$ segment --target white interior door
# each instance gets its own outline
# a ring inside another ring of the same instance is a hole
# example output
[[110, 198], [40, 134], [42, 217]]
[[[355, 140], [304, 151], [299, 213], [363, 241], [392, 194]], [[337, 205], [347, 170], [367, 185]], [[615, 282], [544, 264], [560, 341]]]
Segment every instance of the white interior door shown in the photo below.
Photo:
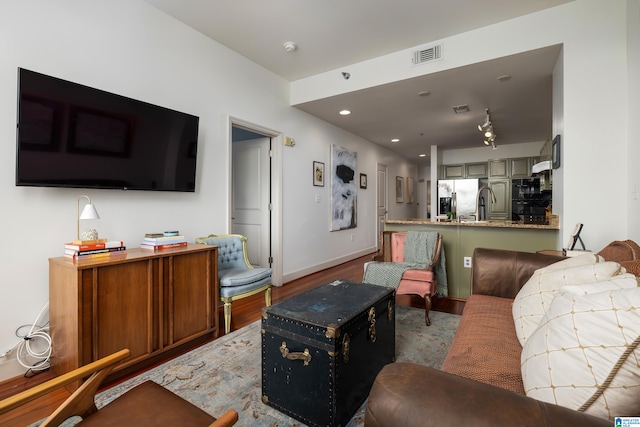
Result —
[[386, 165], [381, 164], [377, 164], [377, 177], [376, 181], [377, 193], [377, 225], [376, 232], [377, 248], [380, 249], [382, 233], [384, 229], [384, 220], [386, 220], [388, 216], [387, 172], [388, 168]]
[[232, 213], [231, 232], [237, 234], [241, 234], [247, 237], [247, 247], [249, 260], [253, 265], [266, 267], [270, 266], [270, 148], [270, 137], [233, 142], [232, 147]]

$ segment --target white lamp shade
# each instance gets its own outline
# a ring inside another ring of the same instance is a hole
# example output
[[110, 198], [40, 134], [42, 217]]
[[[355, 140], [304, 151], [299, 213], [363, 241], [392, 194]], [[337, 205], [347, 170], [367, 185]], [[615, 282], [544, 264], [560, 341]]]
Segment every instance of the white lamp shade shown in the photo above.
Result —
[[87, 219], [98, 219], [100, 218], [98, 213], [94, 206], [94, 205], [89, 203], [85, 205], [79, 218], [84, 220]]

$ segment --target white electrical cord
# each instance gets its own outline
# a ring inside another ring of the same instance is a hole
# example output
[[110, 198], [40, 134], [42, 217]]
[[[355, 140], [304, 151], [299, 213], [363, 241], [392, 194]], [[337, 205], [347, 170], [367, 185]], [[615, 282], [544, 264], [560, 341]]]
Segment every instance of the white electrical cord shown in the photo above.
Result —
[[[17, 348], [16, 357], [21, 366], [33, 371], [42, 371], [50, 368], [50, 357], [52, 352], [51, 339], [49, 331], [48, 321], [46, 326], [38, 326], [40, 319], [49, 306], [48, 301], [38, 314], [35, 322], [31, 325], [23, 325], [16, 330], [16, 336], [23, 339], [13, 348]], [[29, 332], [22, 337], [19, 333], [20, 329], [24, 328], [30, 326]]]

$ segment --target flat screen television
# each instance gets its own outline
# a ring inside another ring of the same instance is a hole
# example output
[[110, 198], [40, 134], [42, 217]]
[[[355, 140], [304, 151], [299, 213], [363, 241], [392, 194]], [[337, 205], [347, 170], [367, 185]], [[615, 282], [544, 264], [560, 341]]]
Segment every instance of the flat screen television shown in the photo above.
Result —
[[96, 188], [111, 189], [195, 192], [197, 144], [199, 117], [24, 69], [18, 68], [18, 102], [16, 186]]

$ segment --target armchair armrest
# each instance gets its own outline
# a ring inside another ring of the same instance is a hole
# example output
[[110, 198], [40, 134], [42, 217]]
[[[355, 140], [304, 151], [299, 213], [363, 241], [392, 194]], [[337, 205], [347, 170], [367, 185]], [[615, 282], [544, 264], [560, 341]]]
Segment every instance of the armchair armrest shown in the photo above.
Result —
[[480, 294], [508, 298], [515, 298], [516, 294], [536, 270], [563, 259], [564, 257], [499, 249], [475, 248], [473, 255], [471, 278], [471, 294]]
[[369, 396], [366, 407], [365, 427], [415, 427], [458, 426], [471, 425], [475, 427], [526, 426], [536, 427], [541, 426], [610, 426], [612, 422], [563, 407], [543, 402], [500, 388], [417, 364], [396, 362], [385, 366], [376, 379]]

